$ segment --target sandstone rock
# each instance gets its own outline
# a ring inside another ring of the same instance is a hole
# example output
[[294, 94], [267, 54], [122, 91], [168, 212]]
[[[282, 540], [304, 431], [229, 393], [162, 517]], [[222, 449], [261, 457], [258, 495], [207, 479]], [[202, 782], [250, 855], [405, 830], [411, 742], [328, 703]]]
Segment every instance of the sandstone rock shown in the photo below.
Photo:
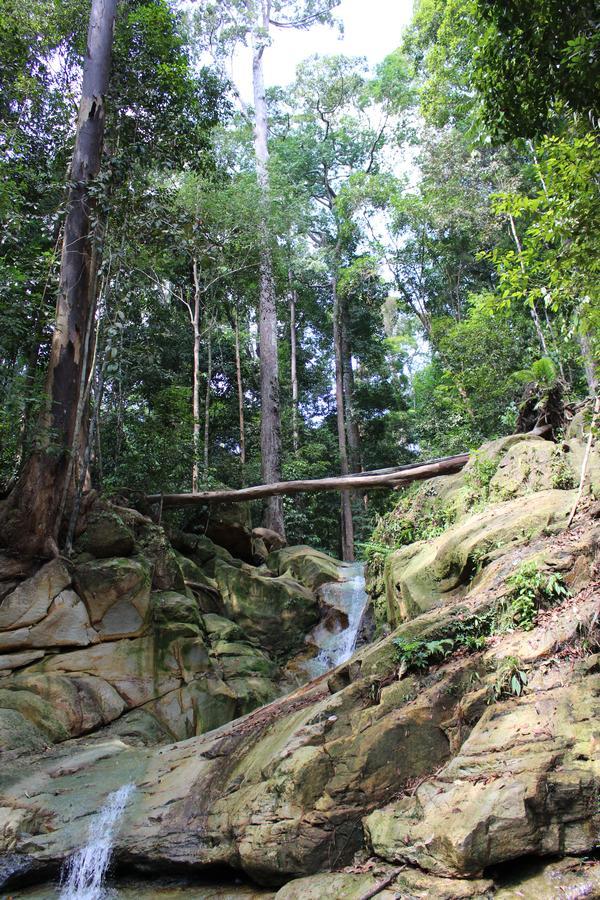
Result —
[[57, 595], [71, 584], [71, 577], [64, 563], [57, 559], [46, 564], [33, 576], [22, 583], [18, 587], [5, 597], [0, 605], [0, 630], [21, 628], [39, 622], [47, 613], [52, 601]]
[[124, 523], [122, 518], [113, 510], [106, 508], [104, 509], [95, 509], [88, 518], [85, 530], [79, 537], [76, 543], [76, 549], [91, 554], [96, 558], [127, 557], [135, 551], [135, 539], [132, 530]]
[[268, 553], [279, 550], [285, 547], [287, 543], [284, 537], [276, 531], [272, 529], [260, 527], [252, 529], [252, 535], [255, 541], [260, 541], [265, 547]]
[[444, 602], [445, 597], [456, 588], [466, 587], [489, 555], [527, 541], [544, 531], [560, 529], [565, 523], [575, 496], [573, 491], [548, 490], [507, 502], [490, 506], [482, 512], [461, 521], [434, 540], [410, 545], [390, 554], [386, 561], [384, 572], [389, 620], [393, 625], [413, 617]]
[[501, 458], [496, 472], [489, 483], [490, 497], [496, 500], [507, 500], [524, 494], [553, 488], [553, 468], [552, 464], [557, 448], [552, 442], [535, 437], [513, 444]]
[[0, 655], [0, 670], [10, 670], [19, 668], [25, 666], [42, 658], [46, 653], [42, 650], [34, 650], [30, 651], [25, 651], [12, 654], [6, 654]]
[[368, 837], [375, 852], [390, 862], [407, 861], [434, 873], [446, 876], [473, 876], [489, 866], [532, 854], [544, 855], [589, 853], [596, 843], [600, 817], [595, 798], [600, 787], [600, 769], [595, 748], [600, 710], [600, 676], [589, 676], [582, 683], [520, 698], [488, 708], [457, 755], [434, 780], [423, 783], [414, 794], [372, 814], [365, 820]]
[[63, 740], [69, 737], [69, 732], [62, 718], [53, 705], [41, 697], [25, 689], [21, 689], [16, 685], [12, 685], [11, 689], [0, 689], [0, 711], [14, 710], [25, 718], [36, 730], [44, 736], [46, 744]]
[[267, 560], [267, 565], [270, 570], [280, 576], [285, 575], [290, 577], [311, 590], [316, 590], [324, 584], [330, 582], [343, 580], [343, 564], [324, 553], [304, 545], [298, 545], [281, 549], [271, 553]]
[[245, 633], [240, 626], [222, 616], [214, 614], [206, 614], [202, 616], [204, 626], [211, 640], [235, 641], [247, 639]]
[[79, 564], [74, 570], [74, 581], [76, 589], [86, 604], [92, 624], [97, 631], [101, 640], [112, 640], [122, 637], [135, 637], [143, 633], [149, 620], [150, 594], [150, 571], [146, 561], [138, 558], [113, 558], [106, 560], [96, 560]]
[[495, 900], [548, 900], [555, 897], [574, 898], [593, 898], [600, 897], [600, 861], [568, 857], [545, 864], [533, 862], [522, 866], [515, 866], [506, 883], [507, 879], [500, 883], [494, 894]]
[[197, 563], [185, 556], [178, 553], [177, 558], [184, 577], [186, 588], [192, 592], [197, 600], [200, 611], [204, 613], [214, 613], [218, 614], [222, 612], [223, 606], [216, 582], [205, 573]]
[[245, 675], [263, 675], [269, 679], [275, 674], [276, 666], [263, 652], [246, 643], [238, 642], [217, 641], [212, 644], [211, 653], [215, 656], [226, 680], [230, 678], [238, 678]]
[[[394, 870], [380, 865], [370, 871], [362, 873], [345, 872], [325, 873], [294, 880], [288, 883], [277, 892], [274, 900], [339, 900], [360, 900], [390, 877]], [[474, 879], [467, 882], [463, 880], [440, 878], [414, 870], [407, 869], [399, 872], [391, 884], [375, 894], [379, 900], [395, 900], [399, 898], [429, 898], [429, 900], [487, 900], [494, 886], [490, 879]]]
[[[58, 731], [48, 733], [49, 738], [58, 741], [87, 732], [101, 725], [107, 724], [120, 715], [126, 709], [126, 704], [115, 690], [106, 680], [90, 675], [82, 675], [75, 677], [52, 674], [29, 674], [25, 673], [12, 679], [7, 686], [23, 702], [27, 701], [31, 707], [30, 720], [39, 728], [48, 732], [44, 720], [40, 715], [38, 705], [40, 701], [52, 710], [52, 717], [58, 724]], [[1, 706], [9, 705], [7, 696], [3, 695]]]
[[18, 709], [2, 707], [0, 711], [0, 747], [4, 753], [15, 751], [22, 754], [34, 751], [42, 751], [50, 744], [48, 737], [25, 715]]
[[180, 664], [167, 644], [159, 660], [154, 636], [148, 636], [125, 641], [106, 642], [80, 650], [64, 653], [48, 658], [31, 668], [37, 672], [70, 675], [92, 674], [111, 684], [125, 701], [128, 707], [139, 706], [153, 699], [159, 695], [180, 687], [181, 669]]
[[252, 526], [250, 508], [246, 503], [223, 503], [210, 504], [207, 509], [196, 510], [192, 519], [186, 524], [186, 531], [196, 532], [207, 537], [215, 544], [227, 550], [232, 556], [249, 563], [254, 562], [252, 534]]
[[218, 561], [215, 568], [215, 576], [222, 596], [227, 617], [239, 624], [250, 638], [255, 639], [265, 650], [283, 656], [302, 646], [305, 634], [318, 619], [318, 604], [316, 596], [306, 588], [284, 576], [273, 578], [263, 576], [250, 569], [239, 569]]
[[145, 709], [153, 714], [163, 727], [168, 730], [173, 739], [181, 740], [210, 731], [225, 724], [235, 718], [237, 698], [233, 690], [221, 680], [211, 675], [193, 681], [179, 690], [172, 692], [149, 704]]
[[170, 590], [185, 592], [185, 586], [183, 574], [180, 567], [177, 554], [171, 545], [164, 530], [159, 526], [152, 524], [147, 524], [138, 532], [137, 539], [140, 557], [144, 558], [152, 574], [152, 588], [159, 591]]
[[76, 593], [65, 589], [53, 599], [46, 615], [41, 621], [34, 625], [5, 632], [0, 632], [0, 652], [22, 649], [79, 646], [86, 646], [99, 640], [98, 634], [91, 626], [87, 609]]

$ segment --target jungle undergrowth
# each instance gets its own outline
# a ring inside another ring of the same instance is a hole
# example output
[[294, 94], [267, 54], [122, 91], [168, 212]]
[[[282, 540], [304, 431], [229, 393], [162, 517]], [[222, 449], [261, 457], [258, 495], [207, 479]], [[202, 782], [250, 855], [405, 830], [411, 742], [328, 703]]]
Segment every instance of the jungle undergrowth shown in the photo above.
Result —
[[484, 613], [455, 621], [437, 636], [426, 639], [398, 637], [393, 640], [398, 661], [406, 671], [425, 671], [433, 665], [443, 662], [459, 651], [475, 652], [484, 648], [488, 637], [518, 629], [528, 631], [535, 626], [539, 611], [559, 604], [570, 596], [570, 591], [561, 573], [548, 573], [543, 571], [535, 561], [523, 562], [506, 581], [508, 592], [500, 602]]

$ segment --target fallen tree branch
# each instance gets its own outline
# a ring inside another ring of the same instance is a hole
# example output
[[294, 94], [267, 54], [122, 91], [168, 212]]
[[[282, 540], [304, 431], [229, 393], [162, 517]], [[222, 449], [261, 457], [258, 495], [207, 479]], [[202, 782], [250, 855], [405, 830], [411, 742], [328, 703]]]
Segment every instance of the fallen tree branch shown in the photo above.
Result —
[[458, 472], [465, 466], [469, 459], [469, 453], [457, 455], [406, 467], [401, 467], [384, 474], [375, 474], [363, 473], [359, 475], [303, 480], [277, 482], [235, 490], [226, 490], [179, 494], [156, 494], [146, 496], [150, 503], [162, 503], [162, 508], [173, 507], [184, 507], [207, 503], [226, 502], [234, 503], [251, 501], [277, 495], [289, 495], [306, 492], [335, 491], [346, 491], [361, 488], [392, 488], [406, 485], [413, 481]]
[[600, 410], [600, 395], [598, 395], [595, 402], [594, 409], [590, 426], [590, 430], [581, 469], [580, 478], [579, 489], [572, 509], [566, 527], [570, 528], [582, 496], [586, 473], [592, 446], [596, 421]]
[[361, 896], [359, 900], [370, 900], [394, 882], [400, 873], [406, 869], [406, 865], [404, 865], [395, 869], [384, 879], [379, 882], [370, 890]]

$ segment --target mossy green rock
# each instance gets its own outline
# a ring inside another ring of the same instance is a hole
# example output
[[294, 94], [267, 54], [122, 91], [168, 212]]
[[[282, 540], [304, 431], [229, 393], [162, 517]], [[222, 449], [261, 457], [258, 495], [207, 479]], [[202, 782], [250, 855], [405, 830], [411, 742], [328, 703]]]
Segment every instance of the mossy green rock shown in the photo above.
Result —
[[222, 596], [227, 617], [239, 624], [251, 639], [255, 639], [266, 651], [284, 657], [302, 646], [306, 634], [319, 618], [318, 602], [314, 593], [286, 576], [274, 577], [265, 577], [249, 567], [236, 568], [219, 561], [215, 568], [215, 576]]
[[305, 545], [295, 545], [297, 546], [286, 547], [271, 553], [268, 557], [266, 563], [269, 570], [280, 576], [286, 575], [313, 591], [317, 589], [325, 583], [339, 581], [343, 579], [343, 563], [334, 559], [326, 554]]
[[[554, 469], [558, 470], [560, 450], [552, 443], [536, 437], [513, 444], [500, 459], [498, 467], [489, 484], [490, 499], [498, 501], [511, 499], [522, 495], [553, 488], [555, 477]], [[556, 465], [552, 465], [556, 458]]]
[[242, 628], [230, 620], [219, 615], [213, 614], [206, 614], [202, 616], [204, 626], [211, 641], [217, 640], [221, 641], [237, 641], [246, 639], [246, 635]]
[[[367, 872], [340, 872], [324, 873], [293, 880], [280, 889], [275, 896], [275, 900], [361, 900], [394, 875], [394, 869], [376, 864]], [[430, 900], [488, 900], [494, 887], [493, 882], [489, 879], [475, 879], [468, 881], [453, 879], [444, 879], [414, 870], [396, 871], [396, 877], [385, 887], [376, 892], [377, 900], [391, 900], [419, 898], [430, 898]]]
[[600, 821], [597, 799], [600, 788], [600, 769], [596, 760], [597, 724], [600, 719], [600, 676], [592, 675], [577, 684], [546, 691], [543, 696], [532, 694], [487, 709], [458, 753], [437, 776], [419, 787], [415, 793], [371, 814], [365, 821], [368, 837], [374, 851], [389, 862], [411, 862], [423, 869], [444, 876], [473, 876], [493, 865], [529, 855], [579, 854], [589, 852], [596, 842]]
[[88, 518], [85, 530], [79, 537], [76, 543], [76, 550], [92, 554], [95, 558], [124, 557], [131, 555], [135, 549], [135, 540], [133, 532], [116, 512], [110, 509], [99, 509], [93, 511]]
[[442, 603], [451, 592], [466, 587], [490, 557], [511, 546], [527, 542], [544, 531], [560, 530], [564, 526], [576, 494], [571, 491], [547, 490], [508, 502], [489, 506], [484, 511], [460, 521], [434, 540], [412, 544], [390, 554], [386, 561], [384, 574], [389, 622], [393, 625], [414, 617]]
[[263, 652], [246, 643], [221, 641], [216, 641], [212, 646], [211, 652], [216, 658], [226, 680], [237, 678], [247, 675], [260, 675], [270, 678], [274, 676], [277, 666]]

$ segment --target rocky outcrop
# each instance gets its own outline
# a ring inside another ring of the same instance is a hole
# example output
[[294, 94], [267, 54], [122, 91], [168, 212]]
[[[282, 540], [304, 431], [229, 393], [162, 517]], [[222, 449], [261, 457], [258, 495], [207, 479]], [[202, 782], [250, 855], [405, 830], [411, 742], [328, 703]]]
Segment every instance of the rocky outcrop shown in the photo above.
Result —
[[[441, 875], [473, 879], [489, 864], [540, 854], [592, 852], [597, 838], [594, 799], [600, 787], [596, 749], [598, 689], [597, 657], [591, 652], [597, 629], [598, 599], [593, 590], [597, 527], [588, 522], [566, 535], [542, 535], [527, 545], [512, 547], [488, 566], [485, 585], [447, 596], [446, 603], [402, 624], [392, 635], [362, 650], [339, 670], [213, 732], [161, 748], [138, 746], [120, 736], [61, 744], [53, 752], [23, 760], [19, 772], [3, 770], [0, 803], [5, 810], [4, 843], [30, 869], [55, 865], [78, 843], [81, 830], [108, 793], [130, 780], [139, 786], [125, 817], [116, 856], [144, 867], [206, 869], [219, 865], [242, 870], [262, 884], [276, 884], [351, 864], [356, 851], [370, 849], [392, 865], [415, 864], [426, 874], [406, 873], [422, 886]], [[528, 559], [542, 555], [563, 568], [563, 578], [578, 593], [541, 615], [547, 617], [530, 631], [489, 632], [490, 615], [504, 597], [507, 575]], [[205, 624], [211, 647], [193, 663], [179, 650], [181, 672], [208, 665], [211, 656], [222, 661], [237, 656], [229, 674], [247, 670], [238, 626], [211, 615]], [[518, 668], [528, 674], [517, 696], [501, 674], [518, 652]], [[163, 722], [187, 716], [179, 687], [170, 692], [171, 705], [160, 713]], [[401, 652], [412, 640], [430, 648], [431, 661], [412, 665]], [[483, 622], [489, 635], [469, 653], [458, 636], [476, 636]], [[477, 896], [479, 881], [446, 896]], [[69, 655], [102, 652], [105, 643]], [[444, 640], [456, 647], [437, 657]], [[259, 654], [256, 671], [267, 662]], [[574, 559], [586, 559], [585, 572]], [[202, 679], [190, 682], [202, 691]]]
[[477, 574], [493, 556], [497, 556], [512, 545], [528, 542], [537, 535], [564, 527], [575, 497], [575, 492], [550, 490], [537, 493], [525, 502], [521, 499], [488, 506], [483, 512], [462, 519], [439, 537], [429, 541], [418, 542], [391, 553], [386, 560], [384, 575], [387, 605], [388, 621], [395, 625], [443, 603], [450, 592], [462, 588], [466, 590]]
[[284, 575], [275, 577], [269, 573], [264, 575], [252, 567], [244, 566], [238, 568], [219, 560], [215, 563], [215, 576], [223, 601], [226, 616], [238, 624], [262, 647], [280, 657], [288, 657], [302, 646], [306, 634], [319, 618], [319, 606], [315, 593], [295, 580]]
[[[378, 896], [479, 897], [552, 896], [552, 884], [593, 897], [599, 874], [576, 859], [596, 852], [599, 829], [600, 598], [598, 592], [600, 525], [586, 496], [573, 528], [562, 531], [574, 492], [526, 478], [514, 497], [496, 463], [532, 450], [526, 438], [496, 443], [491, 467], [483, 466], [487, 493], [431, 540], [396, 550], [386, 575], [393, 632], [362, 648], [338, 669], [277, 698], [278, 662], [294, 652], [321, 611], [312, 587], [339, 569], [306, 548], [286, 548], [270, 554], [268, 566], [250, 567], [201, 537], [179, 534], [174, 551], [153, 526], [121, 517], [136, 539], [132, 554], [117, 559], [94, 556], [89, 550], [68, 566], [34, 574], [8, 591], [3, 635], [37, 628], [51, 615], [57, 598], [71, 591], [86, 613], [93, 634], [86, 646], [24, 647], [5, 653], [14, 668], [0, 669], [0, 738], [9, 747], [0, 759], [0, 841], [5, 885], [54, 871], [75, 848], [106, 796], [126, 783], [136, 784], [115, 844], [117, 862], [151, 871], [207, 872], [223, 866], [272, 888], [280, 898], [361, 898], [378, 888]], [[132, 630], [111, 639], [102, 624], [123, 598]], [[437, 493], [455, 501], [476, 483], [452, 479]], [[129, 574], [97, 589], [96, 573], [116, 567]], [[508, 499], [491, 496], [494, 477]], [[205, 612], [208, 596], [217, 606]]]
[[[91, 513], [86, 530], [79, 536], [73, 561], [53, 560], [24, 580], [17, 579], [26, 570], [8, 566], [0, 608], [0, 756], [14, 757], [111, 726], [110, 734], [127, 736], [142, 745], [182, 739], [216, 728], [280, 695], [278, 663], [267, 652], [285, 657], [302, 644], [306, 632], [320, 614], [315, 594], [288, 575], [274, 578], [267, 570], [261, 574], [203, 536], [180, 534], [174, 540], [180, 551], [173, 548], [164, 531], [136, 511], [100, 506]], [[323, 556], [321, 563], [337, 573], [336, 565]], [[126, 556], [107, 555], [117, 550]]]
[[305, 545], [297, 545], [273, 551], [269, 556], [266, 562], [267, 568], [276, 575], [290, 577], [314, 591], [324, 584], [341, 580], [343, 576], [343, 564], [324, 553]]

